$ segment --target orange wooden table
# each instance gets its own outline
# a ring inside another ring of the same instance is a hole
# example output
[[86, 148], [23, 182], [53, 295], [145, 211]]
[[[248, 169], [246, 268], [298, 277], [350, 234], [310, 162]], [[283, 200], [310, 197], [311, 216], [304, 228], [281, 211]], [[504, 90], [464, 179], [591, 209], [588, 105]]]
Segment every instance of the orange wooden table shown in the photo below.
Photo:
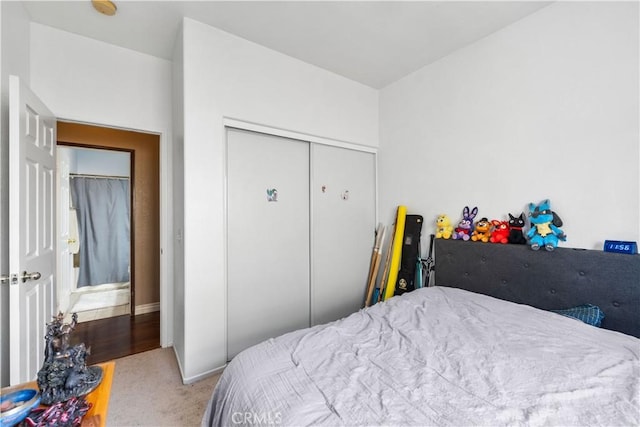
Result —
[[[86, 396], [85, 398], [92, 406], [83, 419], [83, 425], [85, 425], [84, 419], [88, 421], [98, 419], [97, 423], [91, 422], [86, 424], [93, 426], [94, 425], [102, 427], [106, 427], [106, 422], [112, 382], [115, 365], [114, 361], [97, 364], [103, 368], [103, 377], [99, 386]], [[34, 389], [38, 390], [37, 381], [33, 381], [2, 389], [2, 395], [10, 392], [23, 389]]]

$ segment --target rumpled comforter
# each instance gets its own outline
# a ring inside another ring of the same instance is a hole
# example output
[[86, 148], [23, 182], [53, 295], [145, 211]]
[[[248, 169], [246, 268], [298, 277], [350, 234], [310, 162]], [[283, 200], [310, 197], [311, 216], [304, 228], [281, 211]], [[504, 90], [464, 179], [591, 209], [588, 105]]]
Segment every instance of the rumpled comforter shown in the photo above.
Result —
[[564, 316], [458, 289], [438, 286], [416, 290], [331, 323], [293, 332], [261, 343], [242, 352], [229, 363], [216, 386], [202, 422], [202, 426], [235, 425], [306, 425], [473, 426], [640, 426], [640, 340], [621, 333], [597, 328]]

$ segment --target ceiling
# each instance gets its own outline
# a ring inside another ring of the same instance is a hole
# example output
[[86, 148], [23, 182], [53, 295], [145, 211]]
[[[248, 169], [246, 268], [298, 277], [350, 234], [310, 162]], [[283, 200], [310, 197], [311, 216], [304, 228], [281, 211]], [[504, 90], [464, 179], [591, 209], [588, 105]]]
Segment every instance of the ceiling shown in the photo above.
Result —
[[97, 13], [89, 0], [75, 1], [22, 1], [32, 21], [162, 58], [171, 59], [174, 41], [183, 17], [188, 17], [375, 88], [381, 88], [550, 4], [542, 1], [306, 1], [134, 1], [114, 0], [118, 9], [116, 15], [111, 17]]

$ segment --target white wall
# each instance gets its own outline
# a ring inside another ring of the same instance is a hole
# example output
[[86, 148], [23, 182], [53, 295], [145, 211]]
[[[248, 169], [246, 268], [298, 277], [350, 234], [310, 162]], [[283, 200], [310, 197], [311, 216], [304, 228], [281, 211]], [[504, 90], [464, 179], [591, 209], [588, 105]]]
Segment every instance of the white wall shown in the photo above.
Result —
[[32, 88], [59, 118], [88, 123], [101, 123], [111, 126], [160, 133], [165, 137], [171, 127], [171, 62], [36, 23], [31, 23], [31, 36]]
[[172, 135], [171, 62], [166, 60], [147, 55], [35, 23], [31, 23], [31, 87], [58, 118], [68, 120], [142, 131], [160, 134], [161, 176], [160, 188], [161, 268], [161, 344], [170, 346], [172, 339], [173, 304], [171, 282], [173, 259], [171, 236], [172, 232], [171, 185], [171, 143]]
[[224, 183], [225, 136], [223, 118], [227, 117], [291, 131], [376, 147], [378, 143], [378, 91], [189, 19], [185, 19], [184, 25], [184, 231], [184, 340], [184, 349], [177, 350], [184, 380], [190, 381], [225, 364], [226, 356], [225, 206]]
[[185, 360], [185, 343], [184, 339], [185, 321], [184, 250], [183, 240], [184, 220], [184, 84], [183, 35], [182, 27], [180, 28], [174, 45], [172, 77], [173, 85], [173, 157], [172, 161], [173, 167], [173, 204], [174, 235], [174, 269], [173, 280], [174, 302], [174, 347], [178, 362]]
[[59, 147], [58, 150], [65, 149], [71, 152], [72, 159], [69, 170], [70, 173], [126, 177], [130, 177], [130, 165], [131, 155], [129, 152], [109, 150], [80, 148], [74, 147]]
[[563, 219], [568, 240], [560, 246], [601, 249], [605, 239], [640, 241], [639, 66], [638, 2], [557, 2], [383, 89], [380, 95], [379, 189], [381, 218], [391, 223], [397, 204], [407, 204], [410, 212], [425, 215], [424, 238], [433, 231], [438, 213], [447, 213], [456, 224], [465, 205], [479, 206], [479, 217], [508, 218], [507, 213], [519, 214], [530, 203], [549, 198], [553, 208]]
[[[23, 82], [29, 82], [29, 43], [30, 39], [29, 28], [29, 17], [21, 2], [14, 2], [0, 1], [0, 85], [1, 89], [0, 112], [0, 237], [0, 275], [9, 274], [8, 265], [8, 191], [8, 151], [9, 131], [8, 127], [9, 113], [8, 105], [9, 99], [9, 75], [18, 75]], [[0, 288], [0, 322], [3, 326], [0, 332], [0, 386], [5, 386], [9, 384], [9, 327], [5, 326], [9, 324], [9, 287], [3, 284]]]

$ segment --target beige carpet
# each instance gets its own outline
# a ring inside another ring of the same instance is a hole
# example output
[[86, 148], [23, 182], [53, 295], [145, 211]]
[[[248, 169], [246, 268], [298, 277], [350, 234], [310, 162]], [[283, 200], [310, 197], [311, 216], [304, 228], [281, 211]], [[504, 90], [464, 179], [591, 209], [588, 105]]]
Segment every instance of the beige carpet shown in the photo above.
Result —
[[138, 426], [199, 426], [212, 391], [219, 378], [219, 374], [188, 385], [183, 386], [173, 348], [165, 348], [140, 353], [115, 360], [115, 368], [107, 419], [107, 426], [117, 427]]

